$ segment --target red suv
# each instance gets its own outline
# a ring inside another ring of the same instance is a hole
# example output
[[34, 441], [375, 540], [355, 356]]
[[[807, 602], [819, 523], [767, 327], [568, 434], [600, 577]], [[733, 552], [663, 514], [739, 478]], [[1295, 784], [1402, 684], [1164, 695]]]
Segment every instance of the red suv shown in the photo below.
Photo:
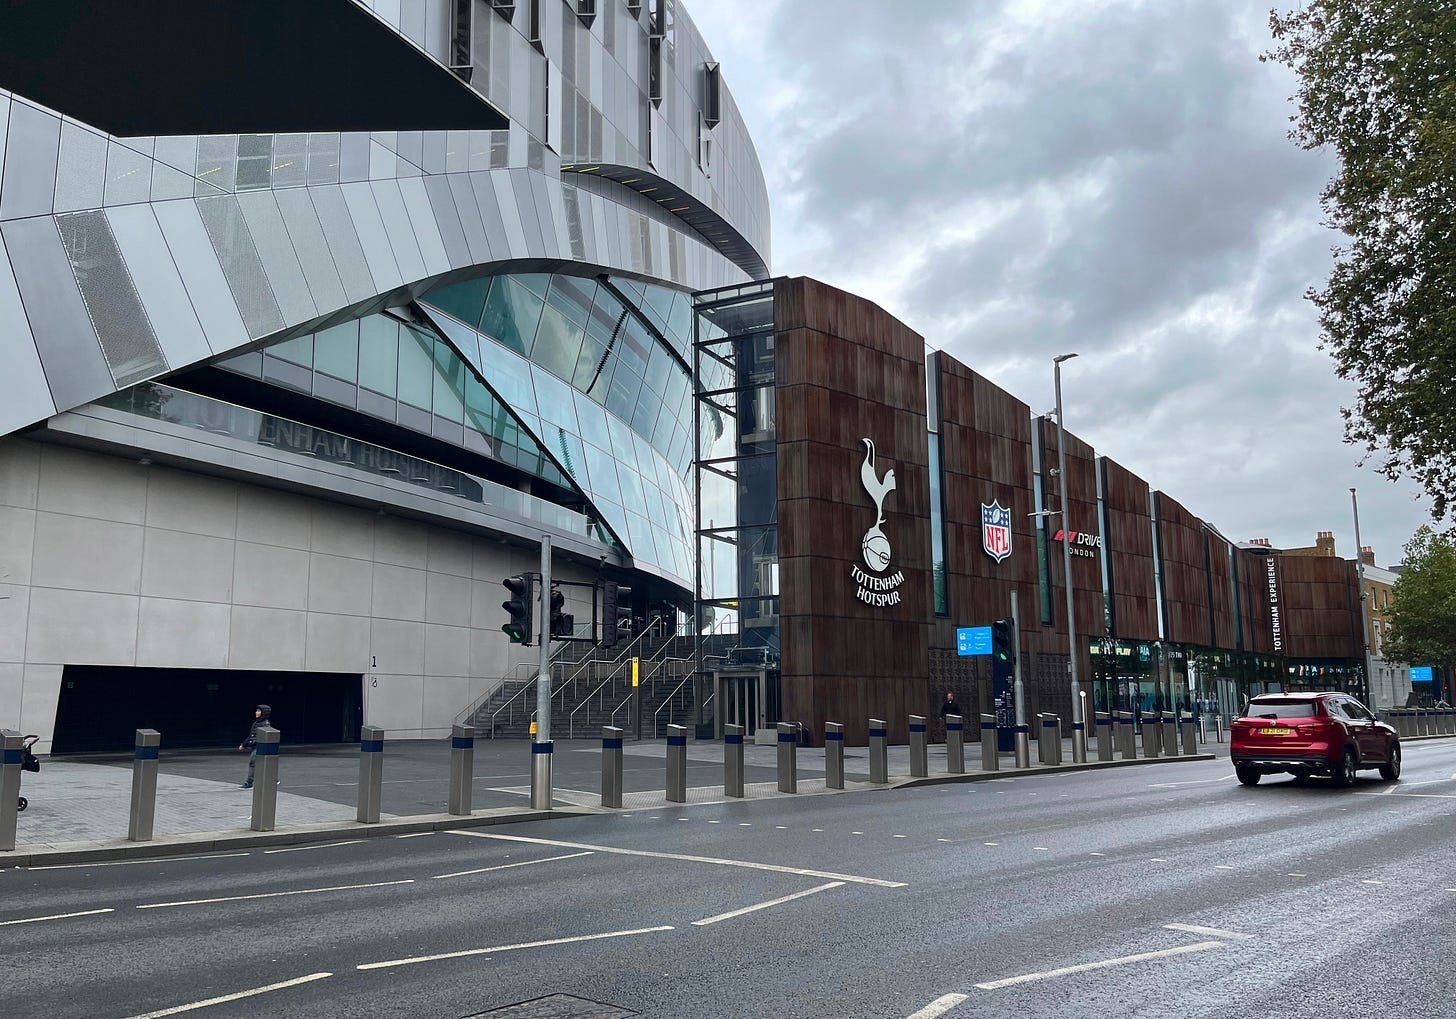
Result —
[[1231, 729], [1231, 757], [1241, 784], [1254, 786], [1264, 774], [1291, 773], [1299, 782], [1315, 774], [1329, 774], [1338, 786], [1353, 785], [1358, 770], [1376, 768], [1387, 782], [1398, 780], [1401, 768], [1401, 749], [1398, 733], [1353, 698], [1339, 692], [1266, 694], [1253, 698]]

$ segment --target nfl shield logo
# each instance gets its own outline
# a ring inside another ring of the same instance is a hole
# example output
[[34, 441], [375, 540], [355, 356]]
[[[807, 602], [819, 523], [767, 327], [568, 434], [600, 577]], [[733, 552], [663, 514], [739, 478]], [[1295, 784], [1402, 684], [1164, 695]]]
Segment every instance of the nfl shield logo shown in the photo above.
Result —
[[1012, 549], [1012, 534], [1010, 524], [1010, 510], [1000, 505], [999, 500], [989, 504], [981, 503], [982, 519], [983, 549], [999, 563], [1011, 555]]

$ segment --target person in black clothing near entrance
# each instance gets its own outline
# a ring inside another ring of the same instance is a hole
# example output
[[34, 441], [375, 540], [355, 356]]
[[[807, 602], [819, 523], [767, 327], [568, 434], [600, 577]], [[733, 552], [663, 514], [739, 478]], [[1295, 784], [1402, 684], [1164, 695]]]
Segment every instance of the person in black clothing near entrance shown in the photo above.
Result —
[[940, 714], [943, 722], [946, 717], [951, 715], [962, 716], [962, 712], [955, 700], [955, 695], [953, 691], [947, 691], [945, 702], [941, 705]]
[[238, 747], [240, 751], [246, 749], [250, 751], [247, 780], [239, 787], [245, 789], [253, 788], [256, 763], [256, 750], [258, 729], [265, 725], [270, 725], [271, 709], [268, 704], [259, 704], [255, 709], [255, 717], [245, 741]]

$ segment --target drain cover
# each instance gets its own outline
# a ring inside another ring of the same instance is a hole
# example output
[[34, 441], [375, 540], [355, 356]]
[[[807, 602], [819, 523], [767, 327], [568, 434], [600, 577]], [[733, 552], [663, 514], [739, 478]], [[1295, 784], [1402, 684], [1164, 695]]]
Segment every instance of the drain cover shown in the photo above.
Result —
[[640, 1013], [604, 1003], [589, 1000], [567, 994], [555, 994], [464, 1017], [462, 1019], [627, 1019]]

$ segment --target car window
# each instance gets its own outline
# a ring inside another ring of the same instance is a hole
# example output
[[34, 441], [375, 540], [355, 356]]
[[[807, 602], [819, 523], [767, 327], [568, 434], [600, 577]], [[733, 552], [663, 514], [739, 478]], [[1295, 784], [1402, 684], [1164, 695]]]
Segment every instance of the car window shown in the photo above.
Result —
[[1351, 718], [1357, 720], [1369, 720], [1374, 717], [1365, 707], [1355, 700], [1347, 699], [1340, 703], [1345, 714]]
[[1359, 717], [1350, 711], [1346, 702], [1331, 699], [1326, 702], [1326, 708], [1329, 714], [1334, 717], [1354, 720]]
[[1304, 700], [1281, 699], [1279, 700], [1256, 700], [1251, 702], [1245, 713], [1245, 717], [1258, 718], [1295, 718], [1316, 717], [1315, 702]]

